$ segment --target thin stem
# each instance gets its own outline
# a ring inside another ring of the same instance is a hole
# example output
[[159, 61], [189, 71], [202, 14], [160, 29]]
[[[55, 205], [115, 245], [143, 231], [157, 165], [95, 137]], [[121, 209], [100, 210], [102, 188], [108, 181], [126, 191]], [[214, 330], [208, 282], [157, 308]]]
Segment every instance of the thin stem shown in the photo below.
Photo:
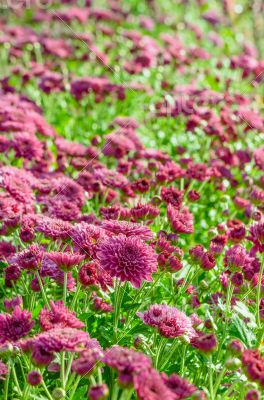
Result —
[[61, 363], [60, 376], [62, 388], [65, 389], [65, 352], [62, 352], [61, 355]]
[[16, 386], [18, 391], [19, 395], [22, 396], [22, 391], [21, 391], [19, 383], [17, 377], [15, 367], [13, 363], [12, 362], [12, 366], [11, 367], [15, 383]]
[[6, 376], [3, 395], [4, 400], [8, 400], [8, 390], [9, 386], [10, 372], [10, 362], [8, 362], [8, 374]]
[[49, 310], [50, 310], [50, 305], [45, 292], [45, 289], [44, 289], [42, 281], [38, 271], [37, 270], [36, 274], [41, 291], [42, 295], [42, 296], [46, 305]]
[[214, 400], [215, 398], [214, 393], [213, 376], [212, 361], [212, 357], [210, 354], [209, 372], [208, 370], [209, 378], [209, 388], [210, 396], [210, 400]]
[[[170, 348], [169, 349], [169, 354], [168, 356], [162, 365], [160, 369], [161, 370], [163, 370], [166, 366], [170, 360], [173, 355], [174, 355], [175, 351], [178, 346], [179, 342], [178, 338], [175, 338]], [[186, 349], [186, 346], [183, 348]]]
[[161, 355], [163, 350], [167, 343], [167, 338], [162, 337], [160, 341], [159, 346], [158, 346], [156, 355], [155, 360], [155, 367], [157, 370], [159, 365], [160, 355]]
[[218, 395], [217, 394], [217, 393], [219, 386], [220, 385], [223, 378], [226, 372], [226, 368], [223, 368], [220, 373], [214, 385], [214, 396]]
[[64, 271], [64, 276], [63, 291], [63, 300], [65, 305], [66, 305], [67, 297], [67, 282], [68, 272]]
[[81, 288], [81, 284], [79, 283], [78, 282], [77, 288], [72, 301], [71, 308], [73, 310], [74, 310], [77, 299]]
[[74, 396], [76, 392], [76, 390], [80, 381], [81, 377], [82, 376], [78, 375], [74, 384], [72, 388], [72, 390], [69, 397], [69, 400], [73, 400], [72, 399]]
[[182, 356], [181, 366], [180, 375], [183, 376], [184, 374], [185, 362], [185, 358], [187, 349], [187, 345], [185, 343]]
[[116, 382], [113, 388], [112, 397], [111, 395], [111, 400], [117, 400], [118, 398], [119, 388], [117, 384]]
[[121, 395], [120, 400], [130, 400], [133, 394], [134, 390], [135, 389], [126, 389], [125, 391], [124, 389]]
[[102, 384], [102, 371], [100, 366], [98, 369], [98, 384]]
[[114, 309], [114, 338], [116, 342], [117, 340], [118, 325], [120, 312], [123, 296], [124, 294], [123, 286], [121, 281], [116, 280], [115, 285], [115, 290]]
[[260, 314], [259, 310], [260, 306], [260, 302], [261, 290], [262, 280], [264, 269], [264, 256], [263, 256], [260, 269], [258, 280], [257, 290], [256, 297], [256, 316], [257, 324], [259, 328], [261, 327]]
[[48, 400], [53, 400], [53, 398], [50, 393], [43, 379], [42, 381], [42, 385], [46, 393], [48, 398], [50, 399]]
[[72, 354], [70, 354], [68, 362], [66, 371], [65, 376], [65, 388], [69, 377], [69, 376], [71, 369], [72, 362], [74, 358], [74, 353]]

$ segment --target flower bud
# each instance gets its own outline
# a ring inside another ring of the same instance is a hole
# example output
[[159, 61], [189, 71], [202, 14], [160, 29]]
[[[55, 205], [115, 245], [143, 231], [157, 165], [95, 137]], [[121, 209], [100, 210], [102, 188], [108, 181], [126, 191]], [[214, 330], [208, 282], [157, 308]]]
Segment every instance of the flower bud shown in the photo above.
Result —
[[41, 384], [42, 380], [42, 376], [40, 372], [35, 370], [31, 371], [30, 371], [27, 376], [27, 382], [32, 386], [37, 386]]
[[52, 393], [52, 398], [53, 396], [54, 400], [60, 400], [65, 398], [66, 394], [65, 390], [61, 388], [55, 388]]
[[234, 371], [240, 368], [241, 366], [241, 360], [237, 358], [228, 358], [225, 363], [226, 368], [231, 371]]

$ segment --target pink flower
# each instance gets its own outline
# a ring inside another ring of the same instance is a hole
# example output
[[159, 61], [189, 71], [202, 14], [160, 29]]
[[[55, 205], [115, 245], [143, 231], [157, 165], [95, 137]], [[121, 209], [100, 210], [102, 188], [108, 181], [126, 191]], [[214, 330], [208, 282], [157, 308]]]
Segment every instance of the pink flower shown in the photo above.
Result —
[[166, 386], [166, 384], [158, 372], [152, 368], [144, 369], [141, 373], [136, 375], [134, 379], [134, 385], [138, 400], [161, 400], [159, 399], [168, 400], [175, 400], [175, 396], [173, 392]]
[[0, 376], [3, 375], [7, 375], [8, 373], [9, 372], [7, 367], [5, 363], [1, 361], [0, 362]]
[[79, 265], [80, 263], [86, 257], [83, 255], [74, 253], [66, 252], [49, 252], [51, 253], [47, 253], [47, 257], [53, 261], [58, 267], [60, 269], [64, 271], [68, 272], [74, 268], [72, 267]]
[[43, 252], [40, 247], [36, 244], [33, 244], [29, 246], [29, 247], [18, 254], [17, 262], [21, 268], [29, 270], [37, 270], [41, 268], [41, 266], [43, 258]]
[[217, 340], [214, 334], [213, 333], [205, 334], [201, 333], [195, 336], [191, 341], [192, 346], [199, 349], [201, 352], [208, 353], [212, 352], [216, 349], [217, 345]]
[[119, 382], [121, 382], [127, 386], [133, 383], [133, 380], [136, 375], [141, 374], [145, 370], [151, 368], [151, 361], [145, 354], [123, 347], [115, 345], [110, 349], [106, 351], [104, 356], [102, 360], [103, 363], [112, 368], [117, 370], [119, 374]]
[[250, 228], [250, 232], [251, 236], [249, 238], [255, 245], [259, 252], [264, 252], [264, 222], [260, 222], [256, 224], [251, 226]]
[[17, 296], [11, 299], [5, 299], [4, 302], [4, 306], [7, 311], [10, 312], [14, 311], [14, 309], [16, 306], [20, 306], [19, 307], [23, 305], [23, 301], [21, 296]]
[[216, 264], [213, 254], [209, 252], [206, 252], [202, 255], [201, 260], [201, 267], [205, 270], [210, 270], [214, 268]]
[[133, 236], [137, 237], [143, 240], [152, 240], [153, 236], [153, 234], [151, 230], [146, 226], [136, 223], [125, 221], [107, 220], [109, 221], [103, 221], [102, 226], [104, 229], [116, 235], [121, 234], [122, 234], [128, 237]]
[[165, 384], [170, 391], [174, 393], [175, 397], [174, 396], [174, 400], [180, 400], [191, 397], [191, 395], [198, 389], [193, 385], [192, 385], [186, 380], [178, 375], [174, 373], [170, 376], [169, 377], [164, 373], [162, 373], [162, 377]]
[[245, 248], [240, 245], [234, 245], [226, 251], [224, 259], [225, 266], [226, 266], [232, 270], [237, 270], [242, 269], [245, 264], [247, 254]]
[[118, 235], [118, 236], [107, 238], [98, 248], [97, 257], [102, 268], [112, 276], [120, 278], [123, 281], [129, 281], [134, 287], [139, 288], [143, 280], [152, 281], [152, 273], [157, 272], [157, 257], [153, 249], [136, 237], [127, 237], [123, 235]]
[[166, 202], [168, 204], [170, 204], [177, 208], [180, 208], [182, 203], [184, 191], [178, 189], [173, 187], [162, 187], [161, 190], [161, 196], [162, 200]]
[[16, 306], [12, 314], [13, 315], [5, 314], [0, 314], [0, 343], [2, 344], [6, 342], [15, 342], [28, 334], [34, 325], [34, 321], [31, 321], [31, 313], [25, 310], [22, 311], [19, 306]]
[[32, 386], [37, 386], [41, 383], [43, 378], [42, 377], [41, 373], [38, 371], [36, 371], [32, 370], [34, 371], [30, 371], [27, 376], [27, 382]]
[[194, 232], [193, 219], [193, 217], [191, 213], [187, 207], [183, 208], [180, 210], [177, 209], [170, 204], [169, 204], [167, 208], [167, 216], [170, 223], [173, 229], [176, 233], [187, 233], [189, 234]]
[[75, 312], [71, 312], [64, 304], [63, 301], [58, 301], [55, 303], [54, 301], [50, 301], [51, 310], [49, 310], [45, 306], [41, 311], [39, 317], [39, 321], [41, 328], [45, 331], [56, 328], [61, 328], [66, 327], [79, 329], [84, 327], [86, 325], [76, 317]]
[[98, 361], [102, 359], [103, 355], [103, 351], [98, 348], [89, 348], [91, 349], [86, 349], [81, 352], [79, 357], [75, 360], [72, 363], [72, 371], [76, 372], [78, 375], [85, 376], [92, 372], [93, 369], [96, 365]]
[[53, 239], [65, 239], [69, 238], [72, 230], [72, 226], [69, 222], [58, 219], [55, 219], [47, 217], [43, 217], [42, 219], [38, 221], [36, 228], [37, 231], [41, 232], [45, 235], [43, 236], [49, 237]]
[[142, 319], [144, 323], [148, 325], [153, 326], [158, 329], [159, 333], [163, 336], [170, 338], [173, 338], [185, 335], [191, 339], [195, 337], [196, 335], [191, 318], [176, 308], [165, 305], [159, 305], [155, 304], [150, 306], [149, 310], [144, 313], [138, 313], [138, 316]]
[[102, 385], [97, 385], [89, 387], [88, 396], [90, 400], [102, 400], [107, 399], [107, 398], [109, 394], [109, 390], [106, 384], [100, 384]]

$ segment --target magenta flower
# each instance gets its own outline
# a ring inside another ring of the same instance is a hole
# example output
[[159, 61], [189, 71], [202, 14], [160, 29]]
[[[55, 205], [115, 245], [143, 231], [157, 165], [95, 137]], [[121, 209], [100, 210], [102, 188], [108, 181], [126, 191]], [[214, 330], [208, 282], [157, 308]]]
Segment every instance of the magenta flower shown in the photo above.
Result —
[[22, 311], [19, 306], [16, 306], [12, 314], [13, 315], [5, 314], [0, 314], [0, 343], [2, 344], [6, 342], [15, 342], [28, 334], [31, 330], [34, 325], [34, 321], [31, 321], [31, 313], [25, 310]]
[[179, 210], [170, 204], [169, 204], [167, 208], [167, 216], [170, 223], [173, 229], [176, 233], [185, 233], [189, 234], [194, 232], [193, 219], [193, 217], [191, 213], [187, 207], [183, 208]]
[[224, 259], [225, 266], [232, 270], [240, 270], [244, 267], [247, 255], [246, 250], [245, 248], [240, 245], [234, 245], [226, 251]]
[[23, 304], [23, 300], [21, 296], [17, 296], [11, 299], [5, 299], [4, 302], [4, 306], [7, 311], [10, 312], [14, 311], [14, 310], [16, 306], [22, 306]]
[[41, 232], [45, 235], [44, 236], [48, 237], [52, 239], [65, 239], [69, 238], [72, 230], [72, 226], [69, 222], [58, 219], [55, 219], [47, 217], [43, 217], [42, 219], [38, 221], [36, 228], [37, 231]]
[[162, 377], [165, 384], [174, 394], [175, 395], [174, 399], [176, 400], [180, 400], [191, 397], [192, 394], [197, 391], [197, 388], [186, 380], [178, 375], [174, 373], [170, 376], [169, 377], [164, 373], [162, 373]]
[[17, 262], [18, 264], [21, 268], [33, 271], [35, 270], [39, 270], [41, 267], [42, 262], [43, 258], [43, 252], [41, 248], [36, 244], [32, 244], [34, 245], [31, 245], [26, 249], [19, 253], [18, 252]]
[[48, 310], [46, 306], [41, 310], [39, 317], [39, 321], [41, 328], [45, 331], [56, 328], [62, 328], [66, 327], [79, 329], [84, 327], [86, 325], [76, 317], [75, 312], [71, 312], [64, 304], [63, 301], [58, 301], [55, 303], [54, 301], [50, 301], [51, 310]]
[[160, 305], [156, 304], [150, 306], [149, 310], [143, 313], [138, 313], [138, 315], [142, 320], [146, 324], [154, 327], [158, 330], [161, 335], [166, 337], [171, 338], [177, 337], [185, 335], [191, 339], [195, 337], [196, 335], [191, 318], [176, 308], [172, 307], [162, 304]]
[[106, 351], [102, 361], [104, 363], [108, 366], [118, 371], [119, 375], [119, 380], [123, 385], [128, 386], [132, 384], [135, 376], [142, 373], [145, 369], [150, 369], [152, 364], [150, 359], [146, 355], [127, 348], [115, 345], [110, 349]]
[[113, 277], [117, 277], [121, 279], [121, 281], [129, 281], [134, 287], [139, 288], [143, 280], [152, 281], [152, 273], [157, 272], [157, 257], [153, 249], [136, 237], [127, 237], [123, 235], [117, 235], [119, 236], [109, 238], [102, 243], [98, 247], [97, 257], [102, 268]]
[[30, 371], [27, 376], [27, 382], [32, 386], [37, 386], [41, 383], [43, 378], [42, 377], [41, 373], [38, 371], [32, 370], [34, 371]]
[[86, 349], [81, 352], [79, 357], [75, 360], [72, 363], [72, 371], [76, 372], [77, 374], [82, 376], [86, 376], [92, 372], [97, 363], [101, 360], [103, 356], [103, 351], [98, 348], [89, 348], [91, 349]]
[[128, 237], [133, 236], [137, 237], [143, 240], [152, 240], [153, 236], [153, 234], [151, 230], [146, 226], [142, 225], [138, 223], [134, 223], [126, 221], [106, 220], [108, 221], [103, 221], [102, 226], [104, 229], [116, 235], [121, 234], [122, 234]]
[[208, 353], [212, 352], [216, 349], [217, 345], [217, 341], [216, 336], [212, 333], [206, 334], [200, 333], [197, 335], [191, 341], [191, 345], [196, 348], [200, 350], [201, 352]]
[[72, 270], [74, 266], [76, 266], [80, 264], [80, 262], [84, 260], [85, 256], [80, 254], [67, 252], [57, 252], [51, 251], [53, 252], [47, 253], [47, 257], [53, 261], [57, 266], [57, 267], [63, 271], [68, 272]]
[[251, 240], [254, 244], [259, 252], [264, 252], [264, 222], [260, 222], [256, 224], [251, 226], [250, 229], [250, 234], [249, 240]]
[[88, 396], [90, 400], [102, 400], [107, 399], [107, 398], [109, 394], [109, 390], [106, 384], [103, 384], [99, 385], [95, 385], [90, 387], [88, 392]]
[[168, 400], [175, 400], [176, 398], [174, 393], [169, 389], [164, 381], [158, 372], [152, 368], [147, 368], [149, 369], [144, 369], [141, 373], [136, 375], [134, 379], [134, 385], [138, 400], [161, 400], [159, 399]]

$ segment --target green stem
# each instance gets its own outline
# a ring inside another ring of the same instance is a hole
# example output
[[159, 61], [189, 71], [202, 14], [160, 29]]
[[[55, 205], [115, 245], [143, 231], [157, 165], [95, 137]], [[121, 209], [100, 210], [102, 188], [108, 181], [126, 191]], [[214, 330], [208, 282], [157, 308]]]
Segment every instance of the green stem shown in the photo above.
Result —
[[46, 393], [49, 400], [53, 400], [53, 398], [50, 393], [43, 379], [42, 381], [42, 385]]
[[68, 362], [66, 371], [65, 376], [65, 387], [66, 387], [70, 372], [71, 372], [71, 368], [72, 362], [74, 358], [74, 353], [72, 354], [70, 354]]
[[214, 385], [214, 390], [213, 388], [214, 396], [216, 397], [218, 389], [224, 376], [226, 372], [226, 368], [223, 368], [220, 373]]
[[63, 300], [65, 305], [66, 305], [67, 299], [67, 276], [68, 272], [64, 271], [64, 276], [63, 291]]
[[187, 349], [187, 345], [185, 343], [182, 356], [181, 366], [180, 375], [183, 376], [184, 374], [185, 362], [185, 358]]
[[4, 388], [3, 397], [4, 400], [8, 400], [8, 390], [9, 386], [10, 372], [10, 362], [8, 362], [8, 374], [6, 376]]
[[14, 378], [15, 384], [17, 388], [19, 395], [22, 396], [22, 391], [21, 391], [19, 383], [17, 377], [15, 367], [13, 363], [12, 362], [11, 370], [12, 368], [12, 373]]
[[[175, 351], [178, 346], [179, 342], [178, 338], [175, 338], [170, 348], [169, 349], [169, 354], [164, 362], [161, 367], [160, 370], [163, 370], [166, 366], [170, 360], [173, 355], [174, 355]], [[183, 348], [186, 349], [186, 346]]]
[[261, 327], [260, 312], [259, 313], [260, 303], [261, 289], [263, 273], [264, 271], [264, 256], [263, 256], [260, 269], [258, 280], [257, 290], [256, 297], [256, 316], [257, 324], [259, 328]]
[[61, 363], [60, 376], [62, 388], [65, 389], [65, 352], [62, 352], [61, 355]]
[[116, 382], [113, 388], [111, 399], [112, 400], [117, 400], [118, 398], [119, 388], [117, 383]]
[[76, 392], [76, 390], [81, 379], [81, 377], [82, 376], [78, 375], [74, 384], [72, 388], [72, 390], [69, 397], [69, 400], [72, 400]]
[[135, 389], [126, 389], [125, 391], [124, 389], [121, 395], [120, 400], [130, 400], [133, 394], [134, 390]]
[[42, 295], [42, 296], [46, 305], [49, 310], [51, 309], [50, 306], [49, 302], [46, 295], [41, 278], [38, 271], [37, 270], [36, 274], [41, 291]]
[[212, 360], [212, 355], [210, 355], [209, 369], [208, 374], [209, 372], [209, 388], [210, 396], [210, 400], [214, 400], [215, 399], [214, 392], [213, 377]]
[[162, 337], [160, 341], [159, 346], [158, 346], [154, 364], [156, 369], [158, 369], [160, 357], [164, 348], [166, 345], [168, 340], [167, 339], [167, 338]]
[[73, 310], [75, 309], [75, 305], [79, 294], [81, 288], [81, 284], [79, 283], [78, 282], [77, 288], [72, 301], [71, 308]]
[[114, 303], [114, 338], [116, 342], [117, 340], [118, 325], [120, 312], [123, 296], [124, 294], [123, 286], [121, 281], [116, 280], [115, 285], [115, 296]]

